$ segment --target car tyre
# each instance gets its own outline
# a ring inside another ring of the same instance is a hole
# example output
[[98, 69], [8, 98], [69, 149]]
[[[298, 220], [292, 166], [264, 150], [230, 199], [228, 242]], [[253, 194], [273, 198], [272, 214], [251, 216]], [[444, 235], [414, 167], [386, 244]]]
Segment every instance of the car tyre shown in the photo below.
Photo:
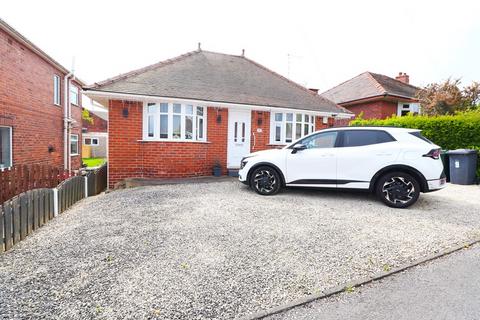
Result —
[[389, 207], [398, 208], [406, 208], [414, 204], [418, 200], [420, 193], [420, 185], [416, 178], [409, 174], [404, 172], [391, 172], [380, 177], [376, 184], [376, 190], [375, 190], [377, 197]]
[[276, 194], [280, 191], [282, 186], [282, 182], [279, 173], [273, 168], [269, 166], [261, 166], [254, 169], [250, 176], [250, 187], [256, 192], [261, 195], [272, 195]]

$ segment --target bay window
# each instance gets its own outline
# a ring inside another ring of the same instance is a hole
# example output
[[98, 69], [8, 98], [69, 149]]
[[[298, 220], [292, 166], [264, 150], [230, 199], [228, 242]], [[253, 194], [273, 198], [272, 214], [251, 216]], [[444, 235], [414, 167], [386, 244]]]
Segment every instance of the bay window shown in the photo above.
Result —
[[293, 141], [311, 133], [314, 132], [314, 122], [315, 116], [307, 114], [300, 113], [286, 112], [273, 112], [271, 124], [271, 144], [284, 144], [293, 142]]
[[205, 119], [206, 111], [205, 107], [191, 104], [173, 103], [156, 103], [150, 102], [146, 104], [144, 111], [144, 139], [149, 140], [170, 140], [193, 141], [205, 141], [206, 122]]

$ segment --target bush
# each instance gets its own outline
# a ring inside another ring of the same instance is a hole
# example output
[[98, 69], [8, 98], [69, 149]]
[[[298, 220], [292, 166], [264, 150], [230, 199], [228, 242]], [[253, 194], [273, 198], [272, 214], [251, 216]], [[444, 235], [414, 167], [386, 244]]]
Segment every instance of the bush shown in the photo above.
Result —
[[464, 112], [453, 115], [429, 116], [418, 116], [410, 115], [402, 117], [393, 117], [385, 119], [356, 119], [350, 122], [350, 126], [392, 126], [418, 129], [422, 130], [422, 134], [427, 138], [443, 148], [449, 150], [463, 148], [470, 148], [475, 147], [480, 148], [480, 111], [474, 111]]

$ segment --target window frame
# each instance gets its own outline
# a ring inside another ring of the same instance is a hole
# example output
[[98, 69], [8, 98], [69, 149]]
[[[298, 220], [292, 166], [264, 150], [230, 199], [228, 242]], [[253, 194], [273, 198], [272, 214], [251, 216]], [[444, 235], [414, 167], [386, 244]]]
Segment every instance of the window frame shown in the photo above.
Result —
[[[269, 143], [272, 145], [288, 145], [311, 134], [315, 132], [316, 121], [316, 115], [313, 113], [301, 111], [285, 110], [274, 110], [270, 111], [270, 139]], [[292, 124], [291, 133], [292, 131], [291, 141], [287, 141], [286, 131], [287, 127], [287, 122]], [[301, 134], [299, 138], [297, 138], [296, 133], [297, 124], [301, 124]], [[280, 128], [280, 140], [276, 140], [277, 128]], [[283, 118], [280, 120], [276, 120], [276, 115], [281, 114]], [[292, 114], [292, 120], [287, 120], [287, 114]], [[309, 133], [305, 134], [305, 125], [308, 125], [308, 132]], [[301, 115], [301, 121], [297, 121], [297, 115]], [[306, 120], [306, 116], [308, 116], [308, 123]]]
[[[69, 149], [70, 147], [70, 156], [78, 156], [80, 154], [79, 145], [80, 147], [79, 140], [79, 135], [77, 134], [70, 134], [70, 139], [69, 139], [70, 144]], [[77, 148], [76, 153], [73, 153], [72, 150], [72, 141], [75, 141], [77, 146]], [[72, 140], [72, 137], [75, 137], [75, 140]]]
[[[142, 140], [147, 141], [178, 142], [191, 142], [198, 143], [207, 142], [207, 129], [208, 125], [207, 118], [207, 107], [205, 104], [192, 102], [178, 101], [148, 100], [143, 103]], [[160, 115], [167, 115], [167, 138], [161, 138], [160, 136], [161, 126]], [[174, 138], [173, 131], [174, 117], [180, 117], [180, 138]], [[186, 135], [186, 123], [188, 117], [192, 118], [192, 132], [190, 140]], [[149, 136], [149, 118], [153, 116], [153, 136]], [[199, 125], [201, 119], [203, 123], [202, 132], [203, 136], [199, 138], [200, 134]], [[167, 104], [167, 112], [161, 112], [161, 104]], [[150, 103], [155, 106], [154, 112], [149, 112], [148, 108]], [[174, 106], [180, 105], [180, 113], [174, 112]], [[193, 113], [187, 113], [187, 109], [191, 106]], [[201, 107], [202, 115], [197, 115]]]
[[12, 126], [8, 126], [0, 125], [0, 128], [5, 128], [9, 129], [9, 152], [9, 166], [0, 167], [0, 170], [2, 170], [10, 168], [13, 166], [13, 128]]
[[[87, 146], [98, 146], [100, 145], [99, 140], [99, 138], [97, 137], [90, 137], [86, 136], [88, 137], [83, 137], [83, 144]], [[90, 144], [87, 144], [86, 140], [89, 139], [90, 139]], [[93, 140], [96, 140], [97, 142], [95, 145], [93, 142]]]
[[[337, 139], [338, 146], [336, 147], [343, 148], [354, 148], [371, 146], [383, 144], [397, 141], [390, 133], [385, 130], [381, 130], [363, 129], [359, 129], [355, 130], [341, 130], [340, 133], [339, 139]], [[345, 146], [345, 137], [344, 137], [346, 132], [357, 132], [359, 131], [366, 132], [364, 131], [373, 132], [382, 132], [388, 135], [392, 140], [390, 141], [380, 142], [378, 143], [368, 144], [357, 146]]]
[[61, 106], [61, 78], [59, 75], [55, 74], [54, 73], [53, 80], [54, 84], [53, 87], [54, 91], [53, 89], [54, 96], [53, 101], [54, 105]]
[[[79, 86], [78, 88], [75, 84], [70, 84], [69, 93], [69, 98], [70, 104], [72, 104], [76, 106], [79, 106], [80, 100], [79, 96], [80, 96]], [[76, 100], [74, 101], [72, 101], [72, 91], [73, 88], [77, 89], [73, 91], [73, 94], [74, 92], [76, 96]]]

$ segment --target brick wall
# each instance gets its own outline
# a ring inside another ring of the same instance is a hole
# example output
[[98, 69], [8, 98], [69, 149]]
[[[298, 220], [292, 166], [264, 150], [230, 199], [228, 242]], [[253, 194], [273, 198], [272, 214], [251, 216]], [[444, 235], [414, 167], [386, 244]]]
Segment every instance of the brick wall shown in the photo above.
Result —
[[255, 110], [251, 112], [251, 152], [254, 152], [274, 148], [278, 146], [270, 145], [270, 112], [264, 111], [255, 111]]
[[[223, 175], [226, 173], [228, 109], [207, 107], [207, 142], [180, 142], [142, 141], [142, 103], [114, 100], [110, 100], [109, 105], [109, 186], [111, 187], [126, 178], [137, 177], [159, 177], [168, 178], [212, 175], [212, 167], [218, 161], [222, 166]], [[128, 117], [124, 117], [122, 113], [123, 108], [128, 109]]]
[[397, 114], [397, 102], [378, 100], [380, 101], [375, 101], [348, 106], [344, 106], [349, 110], [357, 116], [363, 111], [363, 119], [370, 119], [374, 118], [383, 119], [389, 117], [393, 114]]
[[[13, 145], [13, 165], [32, 164], [46, 164], [63, 167], [63, 108], [53, 104], [53, 77], [55, 73], [61, 77], [62, 89], [61, 97], [63, 101], [63, 73], [39, 56], [10, 37], [5, 31], [0, 30], [0, 125], [12, 127], [13, 135], [12, 139]], [[72, 132], [78, 133], [81, 141], [81, 108], [72, 106], [72, 117], [77, 120], [77, 125]], [[72, 157], [72, 167], [77, 169], [80, 165], [80, 156]], [[49, 146], [53, 146], [53, 152], [49, 152]]]
[[90, 122], [86, 120], [82, 120], [82, 126], [87, 129], [87, 132], [105, 132], [105, 134], [108, 130], [108, 122], [94, 114], [95, 113], [89, 112], [90, 116], [93, 120], [93, 123], [90, 123]]

